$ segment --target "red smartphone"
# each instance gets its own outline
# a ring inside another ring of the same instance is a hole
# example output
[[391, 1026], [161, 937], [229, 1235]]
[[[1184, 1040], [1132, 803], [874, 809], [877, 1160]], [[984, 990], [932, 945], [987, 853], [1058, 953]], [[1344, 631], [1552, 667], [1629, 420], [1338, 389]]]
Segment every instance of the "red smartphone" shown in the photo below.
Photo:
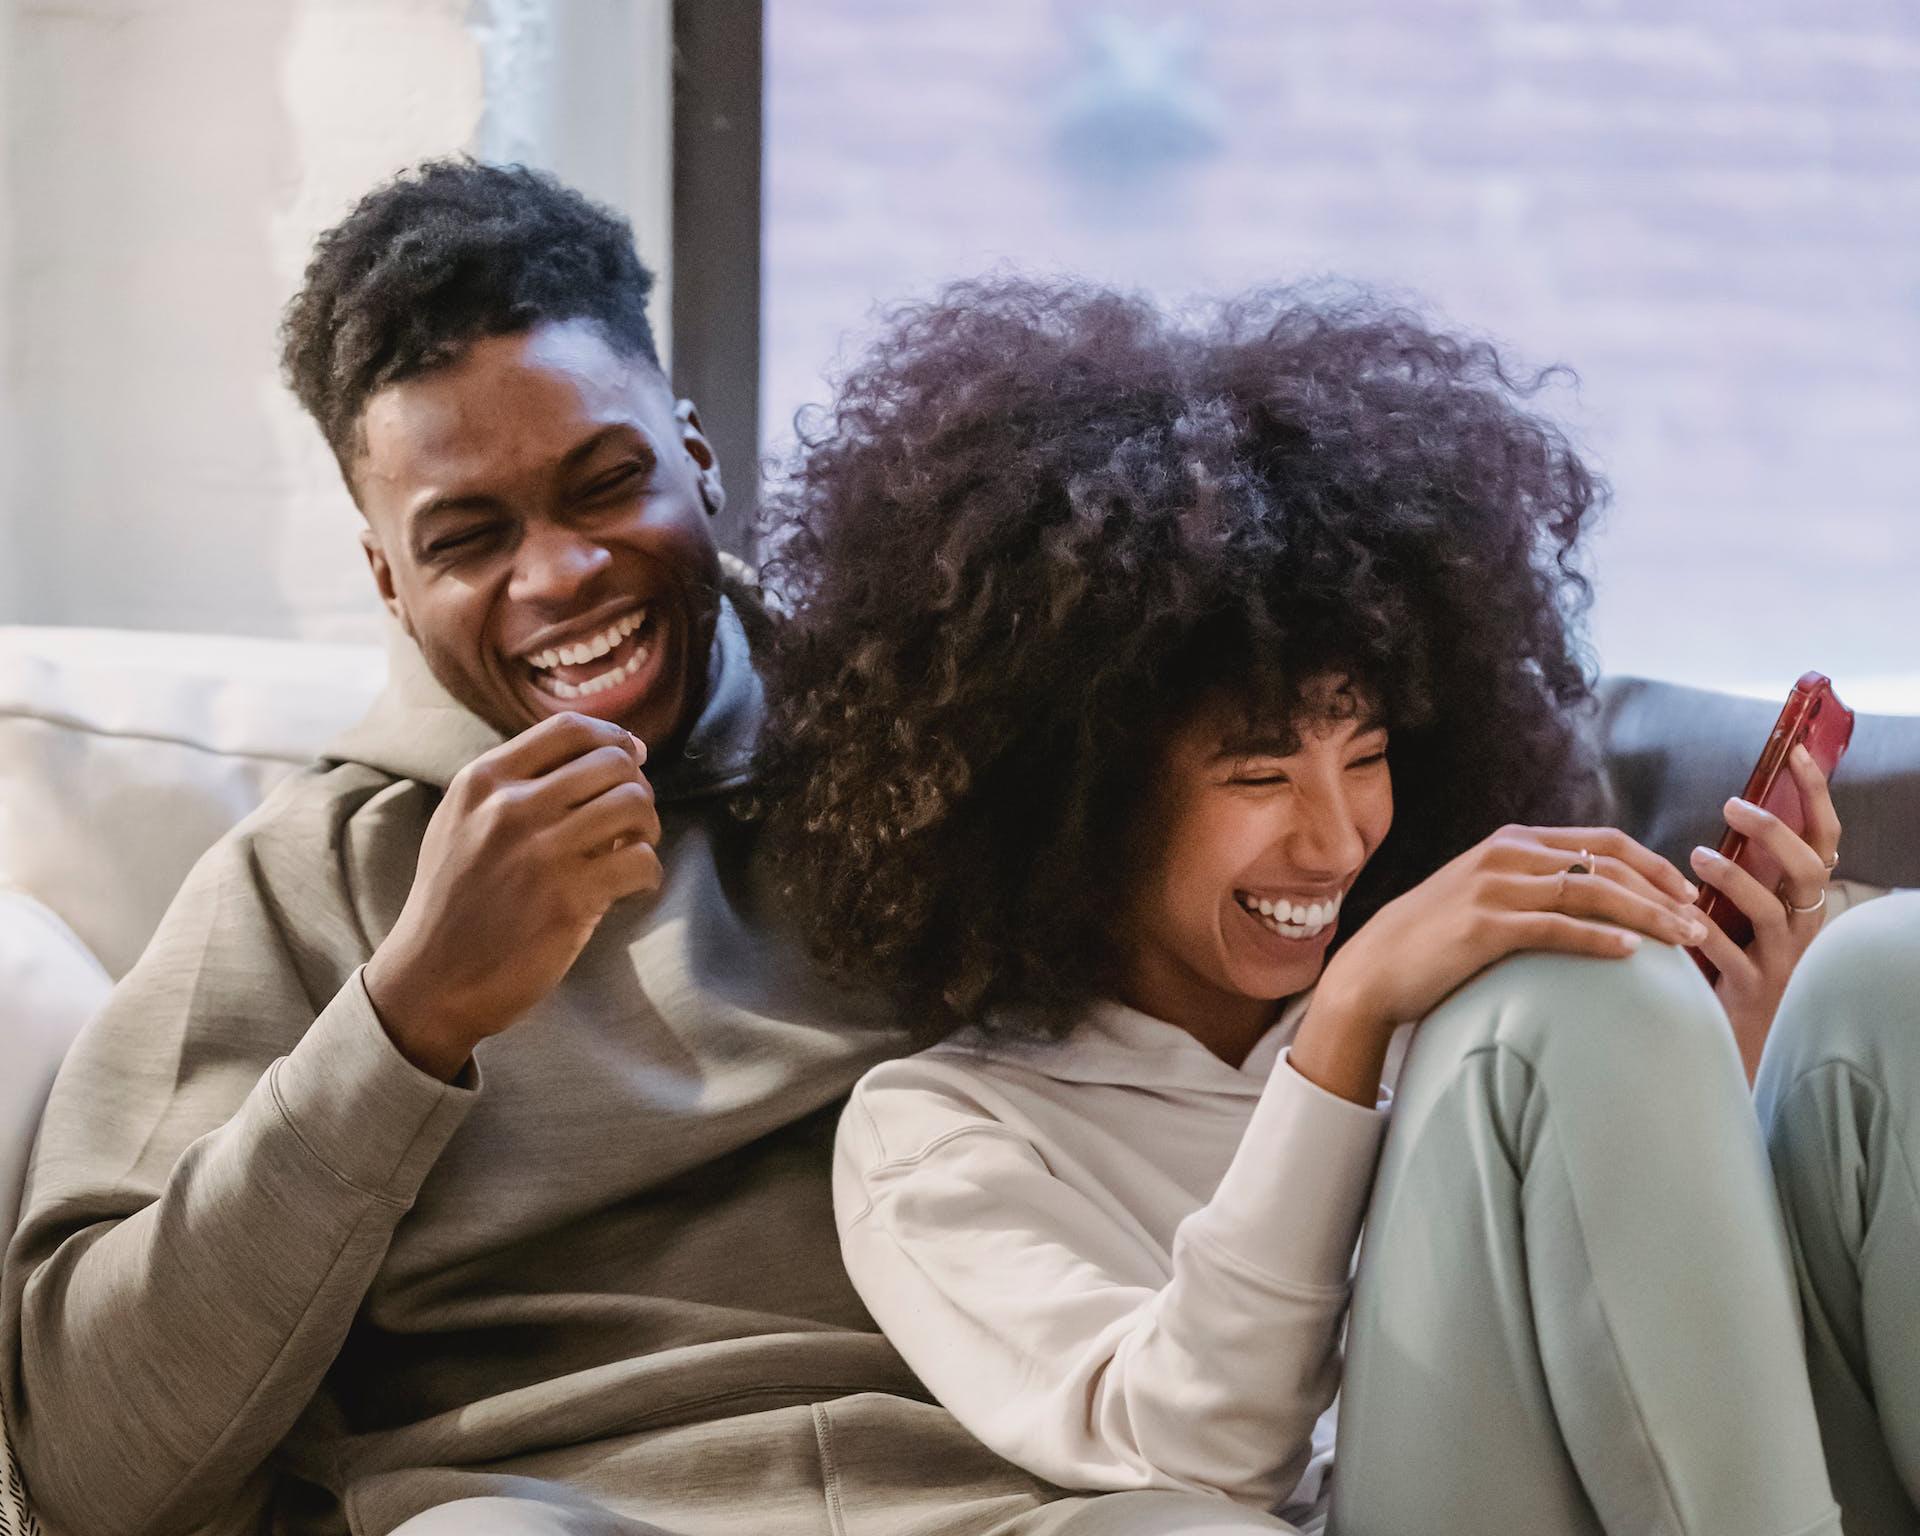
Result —
[[[1770, 812], [1797, 833], [1804, 835], [1806, 824], [1800, 793], [1786, 761], [1795, 744], [1804, 744], [1824, 776], [1831, 779], [1850, 741], [1855, 715], [1839, 699], [1826, 675], [1809, 671], [1798, 680], [1783, 707], [1740, 797]], [[1718, 853], [1742, 866], [1770, 891], [1778, 886], [1785, 872], [1774, 857], [1729, 827], [1719, 845]], [[1741, 948], [1753, 940], [1751, 920], [1733, 901], [1711, 886], [1703, 886], [1697, 904], [1706, 919], [1715, 923]], [[1711, 984], [1720, 973], [1700, 950], [1689, 950]]]

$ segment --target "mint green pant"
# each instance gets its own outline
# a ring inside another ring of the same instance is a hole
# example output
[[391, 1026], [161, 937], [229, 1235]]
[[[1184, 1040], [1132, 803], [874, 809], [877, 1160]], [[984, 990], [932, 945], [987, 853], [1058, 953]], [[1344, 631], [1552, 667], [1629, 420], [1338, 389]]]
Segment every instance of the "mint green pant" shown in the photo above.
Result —
[[1868, 902], [1837, 919], [1804, 957], [1782, 1002], [1756, 1084], [1756, 1101], [1771, 1153], [1804, 1306], [1809, 1368], [1833, 1486], [1843, 1508], [1848, 1536], [1920, 1532], [1920, 1162], [1920, 893], [1903, 893]]
[[1336, 1536], [1628, 1536], [1778, 1536], [1838, 1532], [1803, 1350], [1793, 1265], [1752, 1104], [1723, 1013], [1693, 964], [1680, 950], [1653, 943], [1624, 961], [1524, 953], [1493, 967], [1446, 1000], [1418, 1028], [1402, 1075], [1363, 1241], [1350, 1330], [1331, 1518]]

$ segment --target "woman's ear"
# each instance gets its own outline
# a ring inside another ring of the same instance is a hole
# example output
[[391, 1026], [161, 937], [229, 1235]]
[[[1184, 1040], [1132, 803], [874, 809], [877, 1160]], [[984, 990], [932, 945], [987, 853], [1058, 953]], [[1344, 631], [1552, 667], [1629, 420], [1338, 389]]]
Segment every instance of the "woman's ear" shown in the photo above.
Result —
[[683, 398], [676, 403], [675, 415], [680, 427], [682, 444], [696, 466], [698, 492], [709, 516], [716, 517], [724, 510], [726, 499], [714, 451], [702, 430], [696, 409], [691, 400]]

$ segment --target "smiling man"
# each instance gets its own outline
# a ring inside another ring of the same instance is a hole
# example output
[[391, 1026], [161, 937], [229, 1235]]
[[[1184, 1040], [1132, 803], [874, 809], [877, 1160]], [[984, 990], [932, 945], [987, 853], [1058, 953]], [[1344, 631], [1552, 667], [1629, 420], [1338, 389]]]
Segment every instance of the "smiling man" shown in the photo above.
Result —
[[51, 1099], [4, 1285], [5, 1407], [35, 1497], [57, 1527], [77, 1532], [748, 1533], [758, 1536], [1219, 1529], [1212, 1509], [1068, 1498], [997, 1460], [926, 1399], [853, 1295], [835, 1246], [827, 1167], [838, 1103], [863, 1069], [904, 1042], [811, 974], [777, 926], [731, 793], [748, 783], [762, 700], [748, 634], [764, 632], [746, 588], [726, 584], [710, 530], [721, 480], [696, 416], [661, 375], [645, 313], [650, 281], [622, 221], [522, 170], [441, 162], [377, 190], [321, 242], [285, 328], [287, 371], [361, 506], [370, 571], [400, 633], [390, 686], [366, 719], [205, 856], [147, 951], [73, 1051]]

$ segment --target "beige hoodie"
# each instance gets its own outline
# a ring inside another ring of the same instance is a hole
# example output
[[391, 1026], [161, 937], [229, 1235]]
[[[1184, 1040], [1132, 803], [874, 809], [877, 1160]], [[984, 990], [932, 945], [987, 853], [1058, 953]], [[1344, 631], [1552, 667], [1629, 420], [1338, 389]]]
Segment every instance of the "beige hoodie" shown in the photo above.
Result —
[[[370, 716], [209, 852], [186, 882], [150, 947], [73, 1050], [52, 1093], [4, 1277], [5, 1407], [34, 1496], [55, 1527], [87, 1536], [193, 1529], [384, 1532], [421, 1507], [500, 1487], [645, 1511], [630, 1481], [662, 1475], [639, 1451], [673, 1426], [712, 1426], [685, 1477], [712, 1479], [715, 1438], [756, 1455], [755, 1434], [790, 1434], [793, 1406], [863, 1392], [862, 1422], [906, 1427], [907, 1455], [981, 1462], [878, 1335], [843, 1273], [834, 1238], [827, 1170], [838, 1103], [863, 1070], [903, 1044], [869, 1009], [823, 987], [773, 928], [751, 856], [752, 830], [729, 815], [725, 793], [745, 782], [762, 700], [740, 620], [724, 609], [703, 713], [680, 759], [649, 770], [663, 814], [664, 891], [614, 908], [559, 989], [511, 1030], [480, 1045], [466, 1079], [449, 1086], [413, 1069], [389, 1043], [369, 1005], [358, 971], [401, 911], [426, 824], [452, 774], [501, 739], [440, 689], [409, 646]], [[760, 1470], [741, 1482], [741, 1529], [815, 1529], [752, 1518]], [[795, 1472], [803, 1504], [827, 1475], [811, 1461]], [[1007, 1467], [1002, 1492], [1037, 1487]]]

